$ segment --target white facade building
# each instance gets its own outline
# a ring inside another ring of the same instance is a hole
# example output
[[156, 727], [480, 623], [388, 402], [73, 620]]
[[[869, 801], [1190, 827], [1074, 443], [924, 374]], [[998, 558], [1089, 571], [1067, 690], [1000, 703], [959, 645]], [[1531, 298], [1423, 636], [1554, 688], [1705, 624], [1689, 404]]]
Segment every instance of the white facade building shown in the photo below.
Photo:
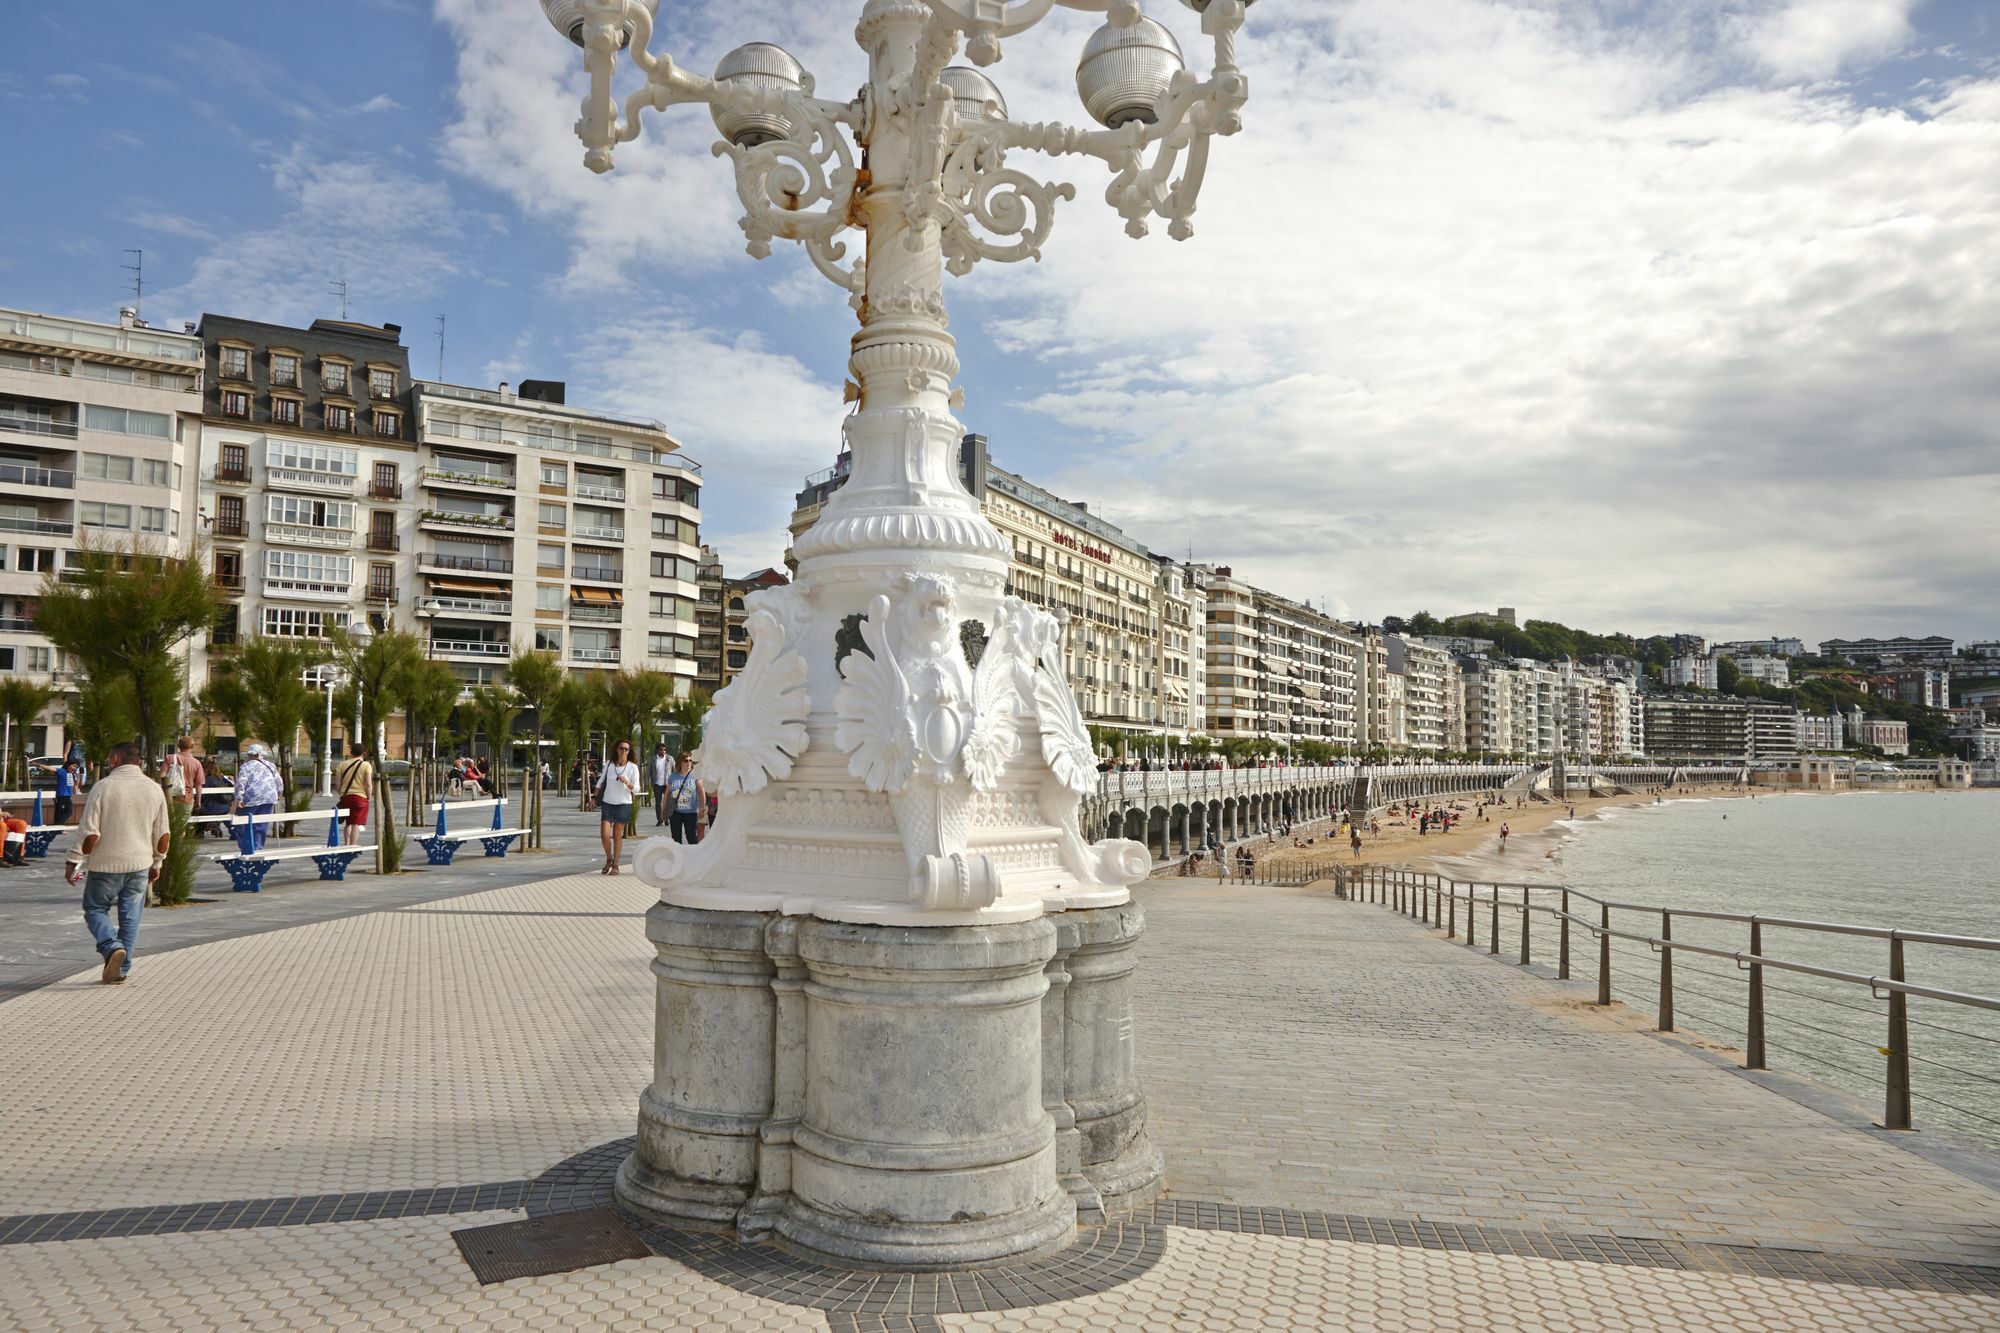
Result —
[[1716, 663], [1712, 657], [1689, 655], [1672, 658], [1663, 670], [1662, 677], [1665, 686], [1670, 689], [1694, 687], [1714, 691], [1717, 687]]

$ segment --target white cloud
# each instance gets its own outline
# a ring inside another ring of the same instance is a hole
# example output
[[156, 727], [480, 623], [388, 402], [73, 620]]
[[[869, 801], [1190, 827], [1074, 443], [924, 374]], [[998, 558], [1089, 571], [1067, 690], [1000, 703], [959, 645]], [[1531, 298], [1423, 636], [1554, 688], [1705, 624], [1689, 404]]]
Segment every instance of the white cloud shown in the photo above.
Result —
[[1773, 12], [1739, 19], [1732, 25], [1747, 52], [1780, 79], [1822, 79], [1834, 76], [1855, 63], [1891, 55], [1902, 49], [1913, 37], [1909, 17], [1917, 0], [1790, 0]]

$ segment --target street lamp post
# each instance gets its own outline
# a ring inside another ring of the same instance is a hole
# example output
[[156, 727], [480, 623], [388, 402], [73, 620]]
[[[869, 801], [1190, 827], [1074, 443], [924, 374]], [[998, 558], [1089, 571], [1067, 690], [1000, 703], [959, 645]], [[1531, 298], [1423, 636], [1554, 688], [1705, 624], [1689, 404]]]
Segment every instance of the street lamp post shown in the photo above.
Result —
[[[1206, 78], [1187, 69], [1175, 38], [1131, 0], [864, 0], [856, 30], [869, 77], [849, 101], [826, 100], [794, 57], [766, 42], [735, 48], [707, 78], [648, 50], [659, 0], [541, 0], [552, 25], [583, 48], [589, 86], [576, 127], [590, 170], [606, 172], [648, 108], [706, 105], [733, 167], [749, 253], [763, 258], [777, 239], [794, 240], [856, 310], [844, 435], [851, 476], [796, 544], [797, 582], [747, 597], [748, 664], [714, 700], [700, 756], [706, 783], [725, 797], [718, 826], [697, 846], [649, 839], [635, 861], [662, 899], [647, 915], [658, 979], [656, 1077], [640, 1098], [637, 1147], [617, 1176], [620, 1204], [642, 1214], [767, 1236], [826, 1261], [929, 1269], [991, 1264], [1064, 1248], [1079, 1224], [1144, 1202], [1163, 1182], [1134, 1068], [1130, 991], [1142, 914], [1128, 888], [1151, 869], [1142, 843], [1086, 838], [1078, 804], [1096, 785], [1096, 759], [1064, 667], [1065, 619], [1005, 593], [1010, 547], [956, 479], [958, 357], [946, 324], [943, 272], [1038, 257], [1069, 184], [1040, 181], [1008, 162], [1021, 152], [1097, 157], [1113, 172], [1106, 196], [1136, 238], [1156, 216], [1185, 240], [1214, 138], [1237, 131], [1249, 88], [1234, 55], [1248, 0], [1187, 0], [1214, 52]], [[1057, 5], [1108, 16], [1083, 46], [1076, 87], [1098, 129], [1010, 121], [1001, 91], [981, 70]], [[620, 105], [611, 88], [621, 50], [644, 80]], [[965, 660], [959, 628], [972, 619], [987, 631], [977, 665]], [[859, 256], [840, 237], [861, 232]]]

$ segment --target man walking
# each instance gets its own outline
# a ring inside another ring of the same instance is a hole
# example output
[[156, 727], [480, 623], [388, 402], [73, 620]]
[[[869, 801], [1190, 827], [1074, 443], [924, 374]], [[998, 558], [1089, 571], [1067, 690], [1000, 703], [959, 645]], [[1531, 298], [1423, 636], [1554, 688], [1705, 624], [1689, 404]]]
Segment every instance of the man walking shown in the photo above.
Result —
[[[265, 746], [252, 741], [245, 749], [245, 759], [237, 771], [235, 809], [239, 813], [255, 816], [274, 813], [282, 791], [282, 785], [275, 765], [265, 758]], [[252, 823], [252, 851], [262, 851], [270, 827], [269, 823]]]
[[175, 752], [167, 761], [165, 778], [167, 789], [178, 803], [192, 807], [198, 800], [206, 779], [203, 764], [194, 752], [195, 744], [192, 737], [184, 735], [177, 739]]
[[649, 775], [654, 796], [656, 827], [665, 826], [668, 822], [668, 782], [675, 769], [675, 764], [667, 745], [663, 742], [656, 746], [656, 751], [650, 762]]
[[69, 825], [73, 811], [73, 799], [77, 790], [77, 778], [81, 766], [65, 763], [55, 774], [54, 820], [57, 825]]
[[[161, 787], [146, 775], [136, 743], [125, 742], [111, 748], [108, 773], [92, 791], [79, 825], [76, 849], [68, 856], [64, 874], [69, 884], [83, 883], [83, 914], [103, 961], [101, 980], [108, 985], [122, 982], [130, 972], [140, 917], [148, 886], [156, 879], [170, 842], [166, 799]], [[118, 928], [112, 928], [108, 917], [115, 904]]]

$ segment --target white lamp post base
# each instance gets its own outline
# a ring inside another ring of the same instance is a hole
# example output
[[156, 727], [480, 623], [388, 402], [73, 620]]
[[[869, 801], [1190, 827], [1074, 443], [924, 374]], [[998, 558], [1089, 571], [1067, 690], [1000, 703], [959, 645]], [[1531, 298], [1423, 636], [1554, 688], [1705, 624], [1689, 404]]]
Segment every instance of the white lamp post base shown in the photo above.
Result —
[[1145, 1104], [1134, 1073], [1129, 977], [1144, 914], [1134, 904], [968, 928], [872, 926], [762, 913], [704, 911], [661, 904], [648, 913], [648, 933], [657, 945], [658, 1075], [640, 1101], [638, 1147], [619, 1172], [617, 1194], [626, 1209], [673, 1226], [731, 1230], [837, 1265], [925, 1270], [989, 1266], [1043, 1256], [1072, 1244], [1078, 1226], [1147, 1201], [1161, 1185], [1161, 1159], [1144, 1132]]

